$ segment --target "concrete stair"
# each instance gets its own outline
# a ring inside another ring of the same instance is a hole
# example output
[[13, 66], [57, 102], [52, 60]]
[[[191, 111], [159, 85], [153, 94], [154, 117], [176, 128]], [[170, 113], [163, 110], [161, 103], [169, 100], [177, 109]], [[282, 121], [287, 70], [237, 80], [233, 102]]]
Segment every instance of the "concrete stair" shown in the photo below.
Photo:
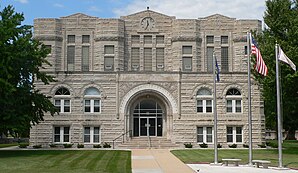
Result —
[[134, 137], [129, 141], [124, 142], [126, 143], [120, 144], [119, 144], [117, 148], [126, 149], [146, 149], [148, 148], [163, 149], [180, 148], [180, 146], [176, 144], [175, 144], [170, 140], [169, 140], [164, 137], [150, 137], [150, 145], [148, 137]]

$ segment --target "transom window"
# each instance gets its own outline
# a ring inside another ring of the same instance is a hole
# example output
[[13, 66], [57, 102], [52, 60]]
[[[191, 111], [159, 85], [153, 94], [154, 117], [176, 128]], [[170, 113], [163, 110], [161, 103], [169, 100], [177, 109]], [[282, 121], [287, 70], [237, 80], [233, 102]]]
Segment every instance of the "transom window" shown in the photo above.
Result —
[[243, 139], [242, 141], [242, 127], [234, 127], [230, 126], [230, 128], [228, 125], [227, 130], [227, 143], [242, 143]]
[[203, 88], [198, 90], [196, 98], [197, 98], [197, 112], [200, 113], [212, 113], [212, 109], [213, 107], [212, 105], [213, 101], [212, 94], [210, 90], [206, 88]]
[[242, 97], [240, 91], [238, 89], [232, 88], [227, 91], [226, 98], [226, 111], [229, 113], [241, 113], [242, 111]]
[[60, 113], [67, 113], [71, 111], [70, 107], [71, 107], [70, 93], [68, 89], [64, 87], [59, 88], [55, 93], [54, 102], [55, 107], [57, 108]]
[[84, 94], [84, 112], [94, 113], [96, 112], [100, 112], [101, 110], [101, 105], [100, 92], [97, 88], [93, 87], [87, 88]]
[[213, 143], [213, 127], [197, 127], [197, 142], [200, 143]]

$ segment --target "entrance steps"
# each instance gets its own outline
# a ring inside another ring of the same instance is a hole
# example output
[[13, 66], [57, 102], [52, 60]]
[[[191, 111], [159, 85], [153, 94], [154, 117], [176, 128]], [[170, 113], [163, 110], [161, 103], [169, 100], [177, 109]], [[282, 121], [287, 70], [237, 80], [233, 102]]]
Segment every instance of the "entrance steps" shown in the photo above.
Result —
[[150, 139], [147, 138], [149, 137], [134, 137], [129, 141], [124, 142], [126, 143], [120, 144], [119, 143], [118, 148], [125, 149], [145, 149], [149, 148], [160, 149], [168, 149], [177, 148], [181, 148], [178, 144], [174, 144], [171, 140], [167, 139], [164, 137], [150, 137]]

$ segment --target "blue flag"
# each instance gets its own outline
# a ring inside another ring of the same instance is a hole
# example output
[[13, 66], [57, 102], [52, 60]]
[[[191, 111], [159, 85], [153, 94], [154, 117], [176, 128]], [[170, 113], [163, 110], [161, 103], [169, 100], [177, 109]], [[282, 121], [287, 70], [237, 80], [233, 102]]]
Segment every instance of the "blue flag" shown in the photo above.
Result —
[[219, 75], [220, 73], [219, 68], [216, 57], [215, 58], [215, 62], [216, 70], [215, 68], [216, 72], [215, 70], [216, 75], [216, 79], [218, 83], [220, 80]]

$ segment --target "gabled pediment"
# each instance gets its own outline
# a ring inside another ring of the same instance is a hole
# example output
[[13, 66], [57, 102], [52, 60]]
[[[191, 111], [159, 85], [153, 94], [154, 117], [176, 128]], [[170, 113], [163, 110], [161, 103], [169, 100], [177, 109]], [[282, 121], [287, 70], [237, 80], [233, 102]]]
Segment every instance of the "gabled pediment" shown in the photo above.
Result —
[[125, 16], [123, 16], [119, 17], [123, 19], [137, 17], [141, 16], [139, 17], [146, 16], [159, 16], [164, 18], [168, 18], [175, 19], [175, 17], [174, 16], [170, 16], [160, 13], [150, 10], [146, 10], [142, 11], [135, 13]]
[[91, 16], [81, 13], [76, 13], [68, 16], [62, 17], [60, 18], [97, 18], [92, 16]]
[[199, 19], [210, 20], [235, 20], [235, 18], [231, 18], [220, 14], [214, 14], [203, 18], [199, 18]]

